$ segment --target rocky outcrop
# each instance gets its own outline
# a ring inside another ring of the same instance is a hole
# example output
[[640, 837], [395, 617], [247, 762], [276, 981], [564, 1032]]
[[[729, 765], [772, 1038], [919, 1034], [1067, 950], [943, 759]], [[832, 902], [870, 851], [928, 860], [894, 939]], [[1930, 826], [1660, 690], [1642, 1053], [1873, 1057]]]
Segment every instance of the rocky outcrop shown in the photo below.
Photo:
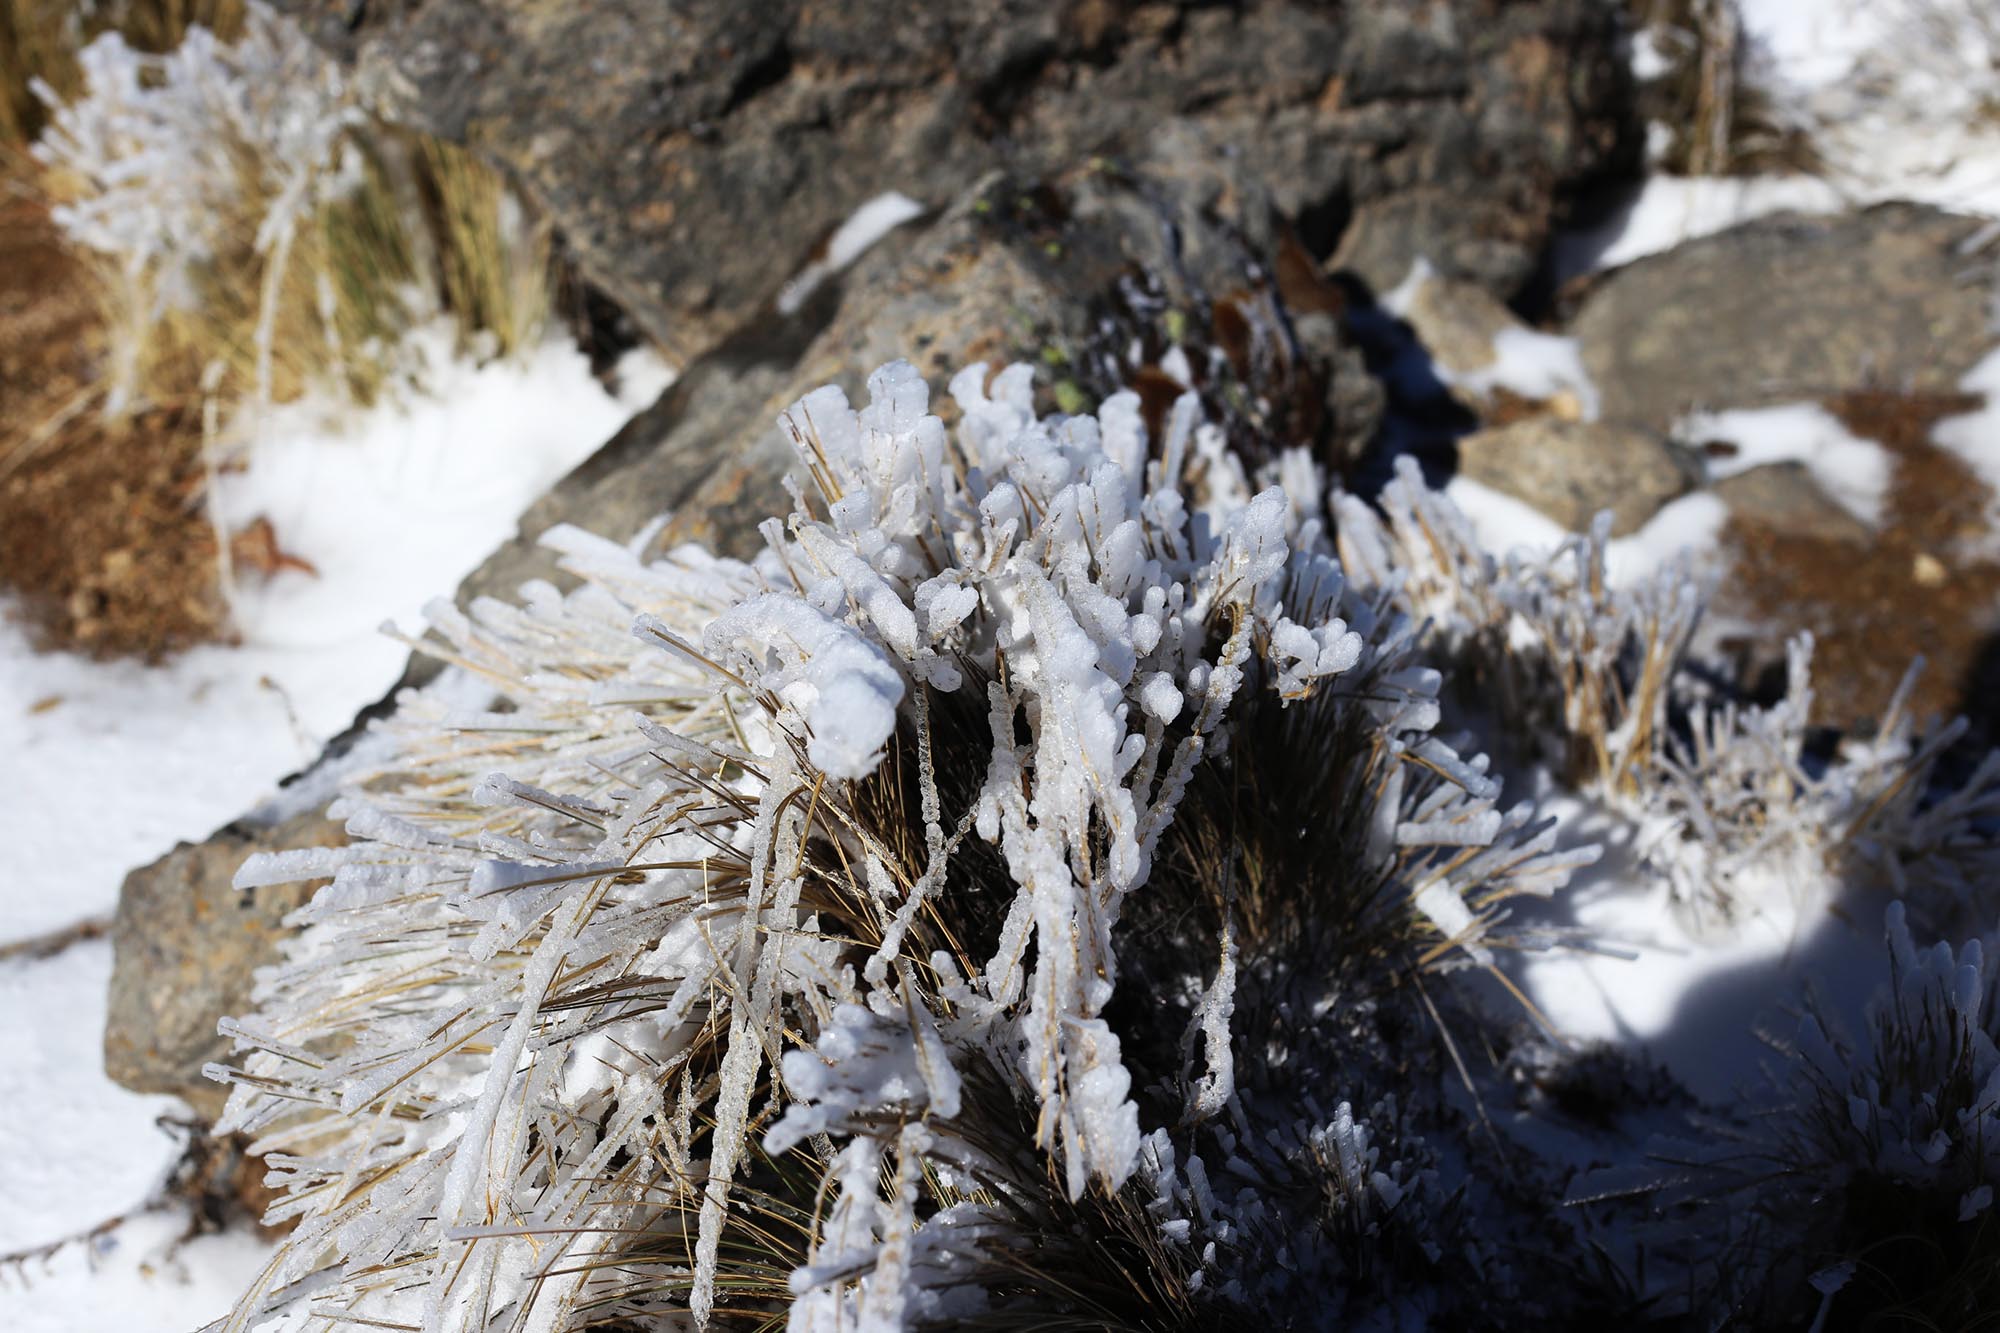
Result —
[[291, 0], [280, 4], [353, 62], [361, 88], [388, 119], [471, 144], [508, 170], [555, 222], [583, 271], [681, 359], [692, 358], [747, 325], [842, 221], [873, 196], [892, 190], [941, 208], [994, 169], [1031, 180], [1103, 158], [1157, 177], [1181, 176], [1208, 191], [1203, 206], [1268, 254], [1276, 224], [1288, 221], [1316, 260], [1330, 255], [1378, 288], [1396, 283], [1420, 254], [1446, 273], [1509, 294], [1529, 276], [1563, 190], [1604, 167], [1626, 142], [1612, 8], [1589, 0], [1358, 0], [1340, 7], [1272, 0], [1239, 9], [1182, 3], [865, 0], [837, 5], [690, 0], [667, 7], [529, 0]]
[[1613, 272], [1595, 285], [1570, 324], [1607, 419], [1664, 431], [1689, 409], [1749, 406], [1818, 399], [1862, 387], [1921, 392], [1950, 391], [1997, 340], [1991, 326], [1993, 293], [2000, 284], [2000, 242], [1977, 220], [1915, 205], [1893, 204], [1830, 217], [1773, 216], [1687, 243]]

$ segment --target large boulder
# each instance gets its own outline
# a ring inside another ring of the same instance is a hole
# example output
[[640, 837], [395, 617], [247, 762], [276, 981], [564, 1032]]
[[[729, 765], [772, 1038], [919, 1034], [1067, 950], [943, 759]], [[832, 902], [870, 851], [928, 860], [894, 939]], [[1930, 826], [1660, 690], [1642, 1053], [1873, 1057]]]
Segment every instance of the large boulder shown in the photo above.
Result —
[[527, 511], [516, 535], [467, 579], [459, 596], [509, 595], [527, 578], [554, 578], [553, 562], [536, 539], [557, 522], [574, 522], [623, 541], [659, 514], [672, 512], [654, 547], [692, 539], [743, 556], [761, 547], [757, 522], [790, 506], [780, 482], [794, 455], [775, 424], [784, 407], [818, 384], [837, 383], [857, 395], [868, 371], [889, 360], [908, 357], [936, 384], [971, 361], [1033, 360], [1051, 406], [1091, 404], [1131, 382], [1160, 410], [1179, 388], [1159, 366], [1171, 347], [1180, 347], [1214, 416], [1253, 460], [1293, 444], [1311, 447], [1331, 472], [1349, 465], [1377, 428], [1382, 408], [1381, 390], [1341, 331], [1339, 293], [1306, 266], [1276, 262], [1208, 209], [1217, 191], [1235, 188], [1239, 167], [1227, 154], [1184, 145], [1173, 174], [1136, 173], [1098, 161], [1046, 179], [990, 173], [938, 214], [864, 255], [819, 304], [788, 322], [768, 314], [696, 362], [667, 395]]
[[1271, 0], [1242, 7], [1043, 0], [861, 0], [840, 4], [682, 0], [670, 6], [535, 0], [280, 0], [319, 37], [353, 62], [360, 87], [387, 119], [472, 145], [507, 170], [555, 222], [585, 274], [683, 360], [743, 327], [861, 204], [889, 190], [941, 207], [993, 169], [1033, 178], [1102, 157], [1157, 170], [1195, 140], [1237, 160], [1236, 191], [1211, 201], [1260, 244], [1277, 218], [1293, 221], [1316, 259], [1331, 254], [1378, 288], [1396, 282], [1417, 256], [1507, 294], [1527, 280], [1564, 189], [1601, 170], [1629, 143], [1613, 8], [1591, 0], [1357, 0], [1337, 6]]
[[1693, 241], [1612, 272], [1590, 291], [1570, 324], [1606, 418], [1661, 431], [1692, 409], [1740, 407], [1819, 399], [1861, 388], [1924, 392], [1950, 391], [1996, 342], [1991, 313], [2000, 278], [2000, 244], [1980, 220], [1905, 203], [1834, 216], [1776, 215]]

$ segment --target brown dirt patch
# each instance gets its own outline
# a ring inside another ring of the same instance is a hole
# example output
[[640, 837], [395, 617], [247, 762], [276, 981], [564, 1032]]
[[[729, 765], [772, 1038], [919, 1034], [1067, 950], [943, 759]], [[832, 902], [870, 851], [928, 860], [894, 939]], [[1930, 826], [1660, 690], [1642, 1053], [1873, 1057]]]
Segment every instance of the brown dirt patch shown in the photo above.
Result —
[[1774, 533], [1732, 519], [1723, 538], [1735, 564], [1723, 595], [1726, 608], [1783, 637], [1807, 629], [1816, 636], [1814, 679], [1816, 721], [1845, 728], [1879, 715], [1911, 659], [1921, 654], [1928, 662], [1913, 703], [1918, 718], [1990, 709], [1994, 703], [1972, 697], [1979, 664], [2000, 623], [2000, 563], [1964, 554], [1987, 530], [1988, 490], [1960, 459], [1929, 442], [1937, 421], [1978, 407], [1975, 396], [1856, 391], [1830, 399], [1826, 405], [1854, 435], [1880, 442], [1892, 454], [1893, 471], [1881, 529], [1868, 545]]
[[40, 647], [155, 658], [224, 634], [227, 614], [216, 587], [215, 545], [200, 502], [202, 479], [199, 412], [192, 407], [153, 407], [117, 424], [104, 420], [90, 391], [103, 348], [88, 273], [64, 248], [28, 173], [15, 161], [0, 161], [0, 586], [17, 596], [14, 608]]

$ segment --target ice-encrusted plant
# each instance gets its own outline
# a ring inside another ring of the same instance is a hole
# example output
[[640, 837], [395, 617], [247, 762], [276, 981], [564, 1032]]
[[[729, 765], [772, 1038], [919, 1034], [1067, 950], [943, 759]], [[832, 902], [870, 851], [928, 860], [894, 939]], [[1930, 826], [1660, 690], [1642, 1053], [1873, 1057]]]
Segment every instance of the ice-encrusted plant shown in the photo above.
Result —
[[85, 93], [65, 105], [46, 84], [37, 88], [50, 107], [50, 124], [33, 152], [56, 176], [64, 200], [54, 210], [54, 219], [73, 243], [104, 258], [122, 320], [112, 329], [109, 383], [114, 406], [138, 392], [143, 358], [162, 318], [200, 305], [204, 270], [245, 242], [235, 229], [249, 227], [248, 246], [263, 267], [254, 348], [257, 388], [268, 397], [278, 296], [300, 228], [315, 210], [356, 188], [364, 168], [350, 135], [362, 117], [335, 64], [317, 50], [296, 26], [261, 4], [251, 3], [238, 39], [225, 43], [204, 27], [191, 27], [177, 47], [158, 55], [136, 50], [114, 31], [102, 35], [78, 53]]
[[1872, 998], [1858, 1037], [1809, 1005], [1774, 1075], [1762, 1122], [1730, 1151], [1686, 1154], [1691, 1161], [1708, 1160], [1692, 1183], [1752, 1206], [1761, 1246], [1777, 1258], [1737, 1274], [1730, 1283], [1772, 1323], [1818, 1311], [1815, 1327], [1854, 1327], [1894, 1321], [1932, 1327], [1964, 1327], [2000, 1297], [2000, 1214], [1993, 1210], [2000, 1166], [2000, 978], [1990, 957], [1994, 937], [1918, 947], [1901, 902], [1886, 909], [1887, 980]]
[[1720, 697], [1692, 666], [1690, 653], [1703, 604], [1699, 584], [1674, 566], [1621, 586], [1608, 577], [1606, 521], [1546, 554], [1490, 555], [1446, 496], [1425, 486], [1408, 458], [1373, 509], [1352, 496], [1337, 499], [1342, 564], [1358, 585], [1388, 590], [1409, 615], [1427, 622], [1426, 649], [1445, 663], [1490, 732], [1523, 760], [1545, 765], [1566, 785], [1593, 795], [1640, 827], [1646, 869], [1663, 878], [1690, 924], [1700, 931], [1720, 930], [1779, 895], [1798, 901], [1861, 881], [1911, 899], [1930, 928], [1945, 930], [1989, 919], [2000, 877], [2000, 753], [1992, 754], [1952, 785], [1935, 781], [1939, 762], [1966, 731], [1962, 720], [1924, 727], [1908, 707], [1919, 664], [1913, 665], [1870, 736], [1845, 736], [1828, 756], [1816, 754], [1811, 731], [1811, 636], [1788, 645], [1787, 694], [1767, 706]]
[[105, 392], [109, 412], [200, 396], [261, 404], [319, 386], [368, 400], [388, 376], [421, 359], [421, 348], [403, 339], [415, 323], [447, 314], [470, 349], [512, 353], [538, 340], [549, 302], [550, 232], [493, 171], [464, 149], [371, 120], [334, 59], [318, 49], [290, 18], [249, 0], [238, 35], [226, 41], [197, 25], [164, 54], [146, 53], [109, 31], [80, 52], [81, 88], [67, 103], [42, 84], [51, 122], [35, 148], [63, 235], [95, 268], [110, 350]]
[[[549, 535], [580, 587], [526, 586], [522, 603], [433, 608], [431, 650], [452, 667], [385, 724], [390, 757], [342, 795], [350, 846], [253, 857], [242, 885], [330, 875], [250, 1017], [226, 1025], [240, 1055], [226, 1125], [253, 1133], [283, 1193], [271, 1214], [298, 1224], [223, 1328], [250, 1329], [271, 1312], [448, 1330], [788, 1317], [795, 1328], [894, 1328], [964, 1318], [1221, 1327], [1329, 1273], [1361, 1274], [1384, 1235], [1406, 1236], [1407, 1263], [1443, 1265], [1417, 1155], [1398, 1166], [1393, 1101], [1372, 1128], [1325, 1085], [1356, 1073], [1376, 1004], [1420, 990], [1423, 973], [1488, 959], [1509, 896], [1553, 891], [1589, 853], [1556, 852], [1550, 823], [1501, 807], [1487, 767], [1436, 738], [1438, 676], [1414, 659], [1415, 623], [1348, 585], [1324, 537], [1314, 469], [1291, 459], [1292, 493], [1199, 494], [1186, 482], [1205, 430], [1190, 394], [1149, 439], [1135, 394], [1115, 394], [1092, 416], [1036, 417], [1029, 369], [969, 367], [950, 384], [961, 419], [947, 431], [913, 368], [897, 362], [871, 376], [866, 408], [822, 388], [783, 414], [800, 463], [790, 521], [765, 524], [766, 552], [748, 565], [684, 546], [653, 562], [570, 528]], [[1271, 1268], [1267, 1246], [1282, 1235], [1298, 1260]]]
[[1643, 794], [1643, 807], [1653, 822], [1650, 861], [1699, 923], [1727, 922], [1742, 906], [1772, 893], [1829, 893], [1846, 883], [1885, 888], [1912, 903], [1930, 928], [1943, 930], [1990, 918], [2000, 870], [2000, 752], [1989, 753], [1964, 780], [1941, 792], [1933, 776], [1940, 759], [1965, 731], [1962, 720], [1920, 731], [1907, 706], [1921, 663], [1909, 669], [1871, 736], [1842, 738], [1832, 756], [1816, 757], [1809, 743], [1811, 637], [1804, 634], [1788, 645], [1787, 693], [1768, 707], [1696, 702], [1690, 706], [1685, 731], [1661, 748]]
[[1571, 785], [1617, 794], [1631, 792], [1665, 736], [1670, 696], [1702, 609], [1701, 587], [1677, 567], [1624, 588], [1613, 584], [1608, 572], [1609, 514], [1550, 552], [1490, 554], [1449, 499], [1426, 486], [1414, 460], [1405, 458], [1373, 509], [1354, 496], [1337, 500], [1342, 563], [1365, 586], [1392, 589], [1411, 615], [1427, 621], [1434, 649], [1454, 664], [1454, 682], [1485, 702], [1482, 709], [1527, 759], [1547, 763]]

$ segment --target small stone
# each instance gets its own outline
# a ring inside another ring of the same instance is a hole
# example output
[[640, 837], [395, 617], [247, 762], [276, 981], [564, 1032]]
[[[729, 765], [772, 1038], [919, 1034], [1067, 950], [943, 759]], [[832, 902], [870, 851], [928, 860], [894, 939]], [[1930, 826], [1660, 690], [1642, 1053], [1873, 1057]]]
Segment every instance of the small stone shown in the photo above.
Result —
[[1627, 535], [1644, 525], [1662, 506], [1691, 488], [1691, 473], [1669, 443], [1650, 432], [1599, 422], [1568, 421], [1541, 415], [1473, 433], [1458, 441], [1460, 475], [1521, 499], [1572, 531], [1585, 531], [1598, 511], [1611, 510], [1614, 535]]
[[1916, 555], [1913, 563], [1912, 576], [1919, 585], [1929, 588], [1941, 587], [1948, 581], [1949, 573], [1945, 565], [1930, 554], [1921, 552]]
[[1740, 525], [1780, 536], [1864, 544], [1873, 538], [1873, 529], [1826, 494], [1813, 477], [1809, 468], [1794, 460], [1752, 467], [1714, 483], [1713, 491]]
[[282, 919], [310, 898], [315, 884], [236, 890], [231, 884], [238, 866], [254, 851], [341, 844], [346, 840], [342, 827], [316, 812], [264, 827], [233, 824], [202, 844], [182, 846], [126, 876], [111, 928], [114, 958], [104, 1044], [105, 1071], [114, 1081], [136, 1092], [177, 1095], [208, 1117], [220, 1111], [227, 1089], [201, 1076], [203, 1065], [227, 1057], [230, 1044], [216, 1033], [221, 1018], [250, 1011], [254, 969], [279, 961], [279, 942], [289, 934]]

